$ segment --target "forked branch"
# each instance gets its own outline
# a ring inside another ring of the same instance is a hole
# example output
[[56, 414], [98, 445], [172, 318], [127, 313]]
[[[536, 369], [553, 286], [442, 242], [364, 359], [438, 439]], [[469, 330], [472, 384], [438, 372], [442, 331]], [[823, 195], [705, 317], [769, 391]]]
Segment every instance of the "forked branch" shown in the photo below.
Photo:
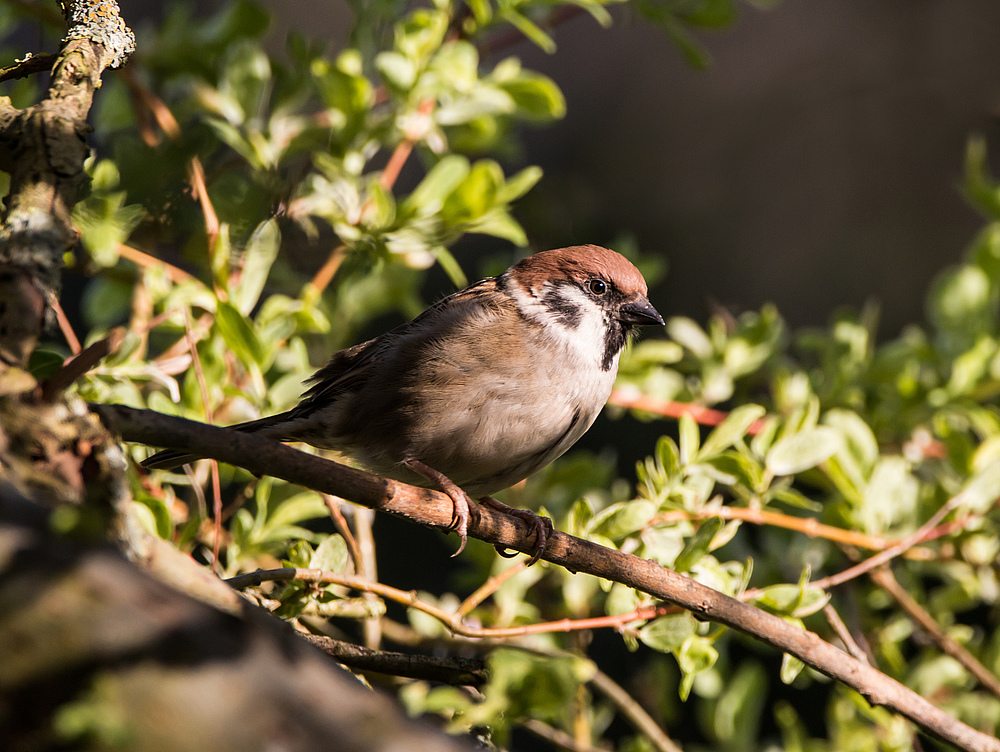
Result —
[[[969, 752], [1000, 752], [1000, 741], [961, 723], [903, 685], [815, 635], [766, 612], [725, 595], [652, 562], [556, 531], [551, 537], [542, 558], [567, 569], [618, 582], [683, 607], [699, 618], [727, 625], [799, 658], [806, 664], [860, 692], [872, 705], [881, 705], [913, 721], [929, 733]], [[452, 502], [443, 494], [374, 476], [260, 437], [133, 408], [97, 405], [92, 407], [107, 427], [125, 440], [188, 451], [239, 466], [257, 474], [277, 477], [321, 492], [335, 494], [359, 504], [444, 530], [451, 524]], [[533, 541], [527, 523], [483, 507], [473, 509], [469, 536], [531, 554]]]

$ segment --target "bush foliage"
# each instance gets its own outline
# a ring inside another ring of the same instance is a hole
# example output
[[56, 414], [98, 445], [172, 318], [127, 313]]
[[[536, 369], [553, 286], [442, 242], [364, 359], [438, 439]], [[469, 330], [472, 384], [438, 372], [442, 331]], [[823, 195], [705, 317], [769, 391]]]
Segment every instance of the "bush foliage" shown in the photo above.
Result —
[[[558, 85], [493, 45], [511, 27], [548, 51], [556, 50], [548, 23], [566, 10], [538, 0], [437, 0], [423, 8], [392, 0], [353, 2], [350, 41], [338, 51], [293, 33], [280, 53], [263, 44], [269, 16], [252, 2], [231, 2], [209, 19], [196, 21], [185, 6], [172, 7], [161, 25], [140, 35], [138, 54], [124, 74], [107, 78], [95, 112], [91, 191], [73, 213], [83, 243], [68, 264], [88, 278], [81, 308], [88, 342], [125, 323], [125, 344], [75, 387], [84, 398], [229, 424], [288, 409], [297, 401], [303, 382], [330, 353], [379, 328], [381, 316], [419, 313], [423, 271], [437, 263], [457, 286], [529, 253], [529, 235], [515, 217], [515, 203], [543, 177], [537, 166], [505, 170], [524, 123], [538, 127], [567, 114]], [[623, 420], [658, 421], [663, 435], [630, 478], [619, 478], [607, 457], [573, 453], [507, 494], [508, 502], [550, 513], [558, 529], [648, 558], [834, 639], [823, 608], [831, 603], [867, 641], [875, 664], [977, 729], [998, 733], [1000, 701], [939, 646], [945, 635], [996, 675], [1000, 670], [997, 498], [1000, 494], [1000, 185], [987, 174], [983, 144], [973, 140], [967, 154], [965, 192], [987, 222], [961, 265], [943, 271], [927, 297], [927, 322], [880, 343], [875, 308], [837, 313], [827, 328], [790, 333], [774, 307], [706, 321], [671, 318], [664, 336], [639, 342], [622, 359], [619, 394], [723, 409], [724, 420], [668, 419], [650, 409]], [[462, 648], [487, 655], [492, 677], [479, 694], [417, 681], [401, 685], [400, 696], [412, 712], [441, 715], [451, 731], [486, 730], [499, 746], [528, 721], [565, 731], [580, 743], [637, 752], [656, 748], [647, 736], [613, 720], [624, 711], [595, 678], [609, 672], [690, 749], [858, 752], [911, 749], [913, 727], [807, 670], [720, 627], [661, 610], [643, 593], [542, 564], [514, 575], [464, 614], [467, 622], [494, 629], [608, 616], [625, 648], [638, 654], [631, 675], [605, 664], [585, 632], [549, 630]], [[219, 485], [225, 509], [218, 570], [226, 575], [285, 564], [350, 573], [361, 566], [318, 494], [223, 466]], [[212, 564], [214, 483], [208, 461], [190, 473], [133, 472], [134, 502], [151, 531]], [[361, 607], [345, 588], [289, 584], [264, 590], [262, 601], [302, 629], [359, 632], [354, 623], [386, 614], [386, 604], [370, 596]], [[836, 590], [822, 580], [912, 534], [951, 499], [951, 512], [928, 539], [890, 563], [895, 577], [940, 629], [932, 640], [889, 590], [863, 576]], [[692, 62], [705, 62], [689, 31], [727, 23], [736, 13], [732, 0], [635, 0], [636, 11], [661, 26]], [[473, 589], [513, 564], [471, 544], [456, 577], [419, 599], [453, 611]], [[466, 274], [449, 249], [470, 233], [499, 237], [517, 249]], [[386, 637], [451, 645], [439, 620], [414, 609], [385, 628]], [[38, 349], [32, 367], [42, 377], [68, 354], [60, 344]], [[581, 0], [573, 5], [605, 24], [612, 20], [602, 0]], [[402, 163], [415, 177], [405, 191], [397, 179]], [[656, 260], [631, 254], [652, 275]], [[342, 506], [355, 526], [367, 522]], [[10, 94], [28, 96], [23, 81]], [[133, 446], [136, 461], [151, 450]]]

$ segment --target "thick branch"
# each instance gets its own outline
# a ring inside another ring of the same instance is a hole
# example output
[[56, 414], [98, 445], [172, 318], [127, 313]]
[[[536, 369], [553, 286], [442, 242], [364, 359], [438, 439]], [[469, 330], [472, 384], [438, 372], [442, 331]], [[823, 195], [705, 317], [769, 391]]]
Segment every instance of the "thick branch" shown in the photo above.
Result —
[[56, 289], [63, 252], [77, 240], [69, 215], [87, 178], [82, 167], [88, 152], [86, 137], [91, 129], [86, 120], [104, 68], [123, 64], [134, 47], [134, 37], [120, 17], [115, 0], [69, 0], [65, 5], [70, 27], [54, 67], [47, 99], [23, 111], [14, 110], [6, 98], [0, 99], [0, 168], [10, 173], [10, 194], [5, 198], [6, 211], [0, 233], [0, 358], [4, 363], [24, 366], [44, 325], [45, 298]]
[[[730, 626], [796, 657], [812, 667], [858, 691], [873, 705], [881, 705], [905, 716], [930, 733], [968, 752], [1000, 752], [1000, 742], [959, 722], [906, 687], [813, 634], [761, 610], [720, 593], [650, 561], [604, 547], [557, 531], [553, 534], [542, 558], [572, 571], [587, 573], [629, 586], [677, 604], [701, 618]], [[373, 476], [260, 437], [122, 406], [93, 406], [106, 426], [125, 440], [188, 451], [242, 467], [258, 475], [269, 475], [444, 530], [452, 522], [452, 504], [446, 495]], [[531, 554], [533, 539], [527, 523], [483, 507], [473, 509], [469, 536]]]
[[[301, 750], [334, 749], [344, 752], [457, 752], [473, 750], [473, 745], [406, 717], [391, 698], [372, 691], [297, 637], [288, 626], [250, 607], [241, 618], [214, 609], [159, 583], [106, 546], [87, 546], [51, 533], [48, 514], [0, 482], [0, 708], [0, 738], [4, 750], [75, 749], [183, 750], [200, 749], [227, 752], [262, 749]], [[61, 723], [73, 713], [85, 722]]]

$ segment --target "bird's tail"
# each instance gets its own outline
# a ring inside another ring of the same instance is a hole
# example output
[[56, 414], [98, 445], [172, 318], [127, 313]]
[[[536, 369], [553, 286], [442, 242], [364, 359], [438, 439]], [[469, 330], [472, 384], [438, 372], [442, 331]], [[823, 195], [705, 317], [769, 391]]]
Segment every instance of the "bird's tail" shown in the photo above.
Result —
[[[158, 469], [171, 470], [199, 459], [203, 459], [203, 456], [178, 450], [166, 450], [155, 453], [140, 464], [147, 469]], [[283, 423], [289, 419], [291, 413], [283, 413], [231, 426], [232, 429], [248, 433], [254, 433]], [[280, 435], [274, 434], [272, 438], [283, 440]]]

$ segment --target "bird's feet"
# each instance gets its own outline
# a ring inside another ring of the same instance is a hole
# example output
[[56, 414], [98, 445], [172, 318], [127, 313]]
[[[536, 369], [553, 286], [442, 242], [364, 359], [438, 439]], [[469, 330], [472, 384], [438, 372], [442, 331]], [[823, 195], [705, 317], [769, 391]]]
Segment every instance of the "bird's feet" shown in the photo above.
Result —
[[[551, 519], [538, 515], [531, 511], [509, 506], [491, 497], [487, 496], [480, 499], [480, 503], [503, 513], [522, 519], [532, 525], [536, 540], [535, 547], [526, 566], [531, 566], [537, 562], [545, 551], [549, 537], [554, 528]], [[508, 553], [504, 546], [496, 545], [495, 547], [499, 555], [509, 558], [513, 557], [517, 553]]]
[[471, 505], [475, 504], [463, 490], [446, 476], [438, 471], [417, 460], [405, 460], [403, 465], [435, 484], [440, 490], [450, 497], [453, 503], [453, 520], [448, 529], [455, 530], [460, 538], [460, 546], [452, 556], [457, 556], [466, 548]]

